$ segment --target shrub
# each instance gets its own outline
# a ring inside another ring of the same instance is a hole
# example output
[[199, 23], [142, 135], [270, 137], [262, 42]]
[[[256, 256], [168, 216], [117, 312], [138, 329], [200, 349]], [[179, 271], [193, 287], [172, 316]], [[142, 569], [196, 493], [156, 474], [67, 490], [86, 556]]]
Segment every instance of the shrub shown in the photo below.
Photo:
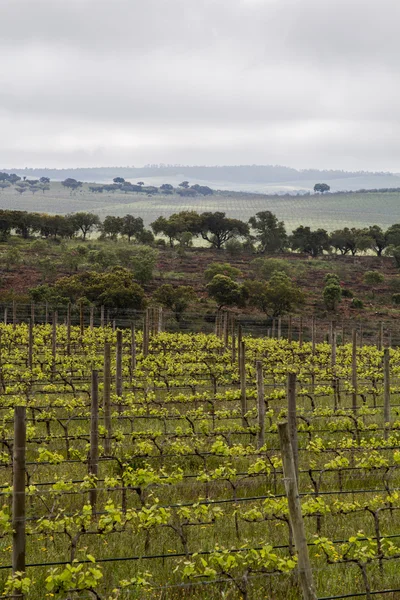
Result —
[[364, 275], [364, 282], [369, 285], [377, 285], [383, 282], [385, 278], [384, 279], [384, 275], [377, 271], [367, 271]]
[[283, 272], [288, 275], [291, 273], [292, 269], [289, 261], [283, 259], [269, 258], [270, 259], [262, 258], [258, 258], [253, 260], [251, 264], [252, 267], [258, 277], [267, 280], [272, 276], [274, 272]]
[[353, 292], [351, 290], [347, 289], [342, 289], [342, 297], [347, 298], [353, 298], [354, 296]]
[[353, 298], [351, 303], [351, 307], [354, 308], [358, 309], [362, 309], [364, 306], [363, 301], [358, 298]]
[[396, 293], [392, 295], [392, 300], [393, 304], [399, 305], [400, 303], [400, 293]]

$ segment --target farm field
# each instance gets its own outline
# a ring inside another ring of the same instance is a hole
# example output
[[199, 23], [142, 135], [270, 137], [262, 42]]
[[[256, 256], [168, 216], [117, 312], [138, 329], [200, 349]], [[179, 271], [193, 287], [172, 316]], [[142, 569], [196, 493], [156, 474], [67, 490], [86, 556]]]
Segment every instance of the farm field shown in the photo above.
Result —
[[50, 190], [44, 193], [39, 191], [33, 195], [29, 191], [21, 195], [13, 188], [2, 190], [0, 194], [0, 209], [22, 210], [60, 214], [82, 211], [91, 211], [103, 218], [108, 215], [123, 216], [128, 213], [141, 216], [147, 226], [160, 215], [167, 216], [173, 213], [187, 210], [206, 211], [223, 211], [230, 217], [246, 220], [260, 211], [270, 210], [285, 222], [288, 231], [302, 224], [317, 228], [322, 227], [329, 231], [344, 227], [362, 227], [376, 224], [384, 228], [400, 221], [400, 192], [386, 193], [362, 193], [301, 196], [270, 196], [258, 194], [242, 194], [238, 192], [223, 192], [200, 198], [186, 198], [175, 195], [165, 196], [159, 194], [152, 196], [142, 194], [117, 192], [97, 194], [90, 192], [87, 184], [83, 184], [81, 191], [71, 192], [65, 189], [60, 183], [52, 182]]
[[[23, 589], [27, 598], [166, 598], [299, 598], [297, 559], [290, 528], [277, 424], [288, 419], [287, 381], [290, 373], [297, 409], [299, 489], [314, 580], [319, 600], [360, 593], [370, 599], [372, 591], [397, 590], [400, 552], [400, 435], [399, 431], [400, 349], [378, 350], [375, 345], [327, 344], [321, 331], [315, 342], [245, 336], [240, 346], [234, 326], [218, 327], [216, 334], [159, 332], [155, 321], [136, 319], [136, 329], [57, 325], [53, 315], [53, 325], [0, 325], [1, 452], [0, 482], [3, 499], [0, 515], [0, 578], [7, 597]], [[15, 451], [14, 406], [26, 407], [26, 470], [25, 474], [26, 578], [6, 582], [12, 562], [12, 458]], [[389, 378], [384, 379], [384, 357], [389, 354]], [[396, 597], [378, 592], [373, 598]]]

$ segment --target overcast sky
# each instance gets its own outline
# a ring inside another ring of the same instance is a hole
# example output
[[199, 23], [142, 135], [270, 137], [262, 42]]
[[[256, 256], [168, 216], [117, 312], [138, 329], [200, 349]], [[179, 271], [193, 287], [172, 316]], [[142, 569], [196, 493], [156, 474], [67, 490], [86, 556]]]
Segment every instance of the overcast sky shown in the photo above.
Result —
[[282, 164], [299, 168], [309, 167], [400, 171], [400, 78], [398, 74], [400, 50], [400, 0], [0, 0], [0, 51], [2, 58], [0, 80], [0, 167], [47, 167], [141, 165], [148, 163], [215, 164]]

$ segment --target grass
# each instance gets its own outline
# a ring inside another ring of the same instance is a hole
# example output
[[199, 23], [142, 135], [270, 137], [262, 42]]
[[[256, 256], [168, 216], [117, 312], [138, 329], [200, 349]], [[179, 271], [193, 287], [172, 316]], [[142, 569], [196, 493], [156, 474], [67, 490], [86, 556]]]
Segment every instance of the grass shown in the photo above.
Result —
[[284, 221], [289, 231], [301, 224], [316, 228], [320, 227], [330, 230], [345, 227], [362, 227], [376, 224], [386, 228], [394, 223], [400, 222], [400, 192], [390, 193], [363, 193], [319, 195], [301, 197], [285, 196], [278, 197], [259, 194], [218, 193], [208, 197], [186, 198], [177, 195], [165, 196], [161, 195], [149, 196], [142, 194], [127, 194], [119, 192], [97, 194], [89, 192], [88, 184], [84, 184], [77, 192], [71, 192], [57, 182], [52, 182], [50, 190], [44, 193], [40, 191], [33, 194], [27, 191], [21, 196], [13, 187], [0, 191], [0, 208], [64, 214], [81, 211], [91, 211], [103, 218], [107, 215], [123, 216], [128, 213], [142, 217], [147, 226], [160, 215], [167, 216], [173, 213], [186, 210], [226, 212], [228, 216], [245, 220], [263, 210], [270, 210]]

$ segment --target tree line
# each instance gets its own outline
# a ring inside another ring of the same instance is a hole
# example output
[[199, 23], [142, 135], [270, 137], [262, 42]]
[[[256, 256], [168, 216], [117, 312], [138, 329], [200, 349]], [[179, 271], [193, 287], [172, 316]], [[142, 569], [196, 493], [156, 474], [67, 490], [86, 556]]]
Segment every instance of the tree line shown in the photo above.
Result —
[[[384, 252], [394, 257], [400, 266], [400, 224], [394, 224], [385, 230], [377, 225], [361, 228], [344, 228], [335, 230], [330, 233], [322, 228], [313, 229], [309, 226], [299, 225], [289, 235], [284, 224], [271, 211], [262, 211], [251, 217], [247, 222], [226, 216], [224, 212], [206, 212], [184, 211], [172, 214], [168, 217], [160, 216], [150, 224], [150, 229], [146, 229], [142, 217], [127, 214], [123, 217], [107, 215], [102, 222], [97, 215], [88, 211], [64, 215], [54, 215], [14, 210], [0, 210], [0, 236], [4, 240], [13, 232], [26, 239], [35, 234], [47, 239], [71, 239], [80, 234], [85, 241], [88, 234], [96, 232], [102, 238], [115, 240], [119, 237], [142, 244], [163, 246], [166, 242], [170, 246], [191, 247], [196, 239], [202, 239], [218, 250], [225, 248], [234, 253], [245, 249], [264, 254], [272, 254], [281, 253], [289, 250], [304, 253], [314, 257], [334, 251], [344, 255], [354, 255], [370, 250], [381, 256]], [[164, 237], [156, 239], [157, 234]]]

